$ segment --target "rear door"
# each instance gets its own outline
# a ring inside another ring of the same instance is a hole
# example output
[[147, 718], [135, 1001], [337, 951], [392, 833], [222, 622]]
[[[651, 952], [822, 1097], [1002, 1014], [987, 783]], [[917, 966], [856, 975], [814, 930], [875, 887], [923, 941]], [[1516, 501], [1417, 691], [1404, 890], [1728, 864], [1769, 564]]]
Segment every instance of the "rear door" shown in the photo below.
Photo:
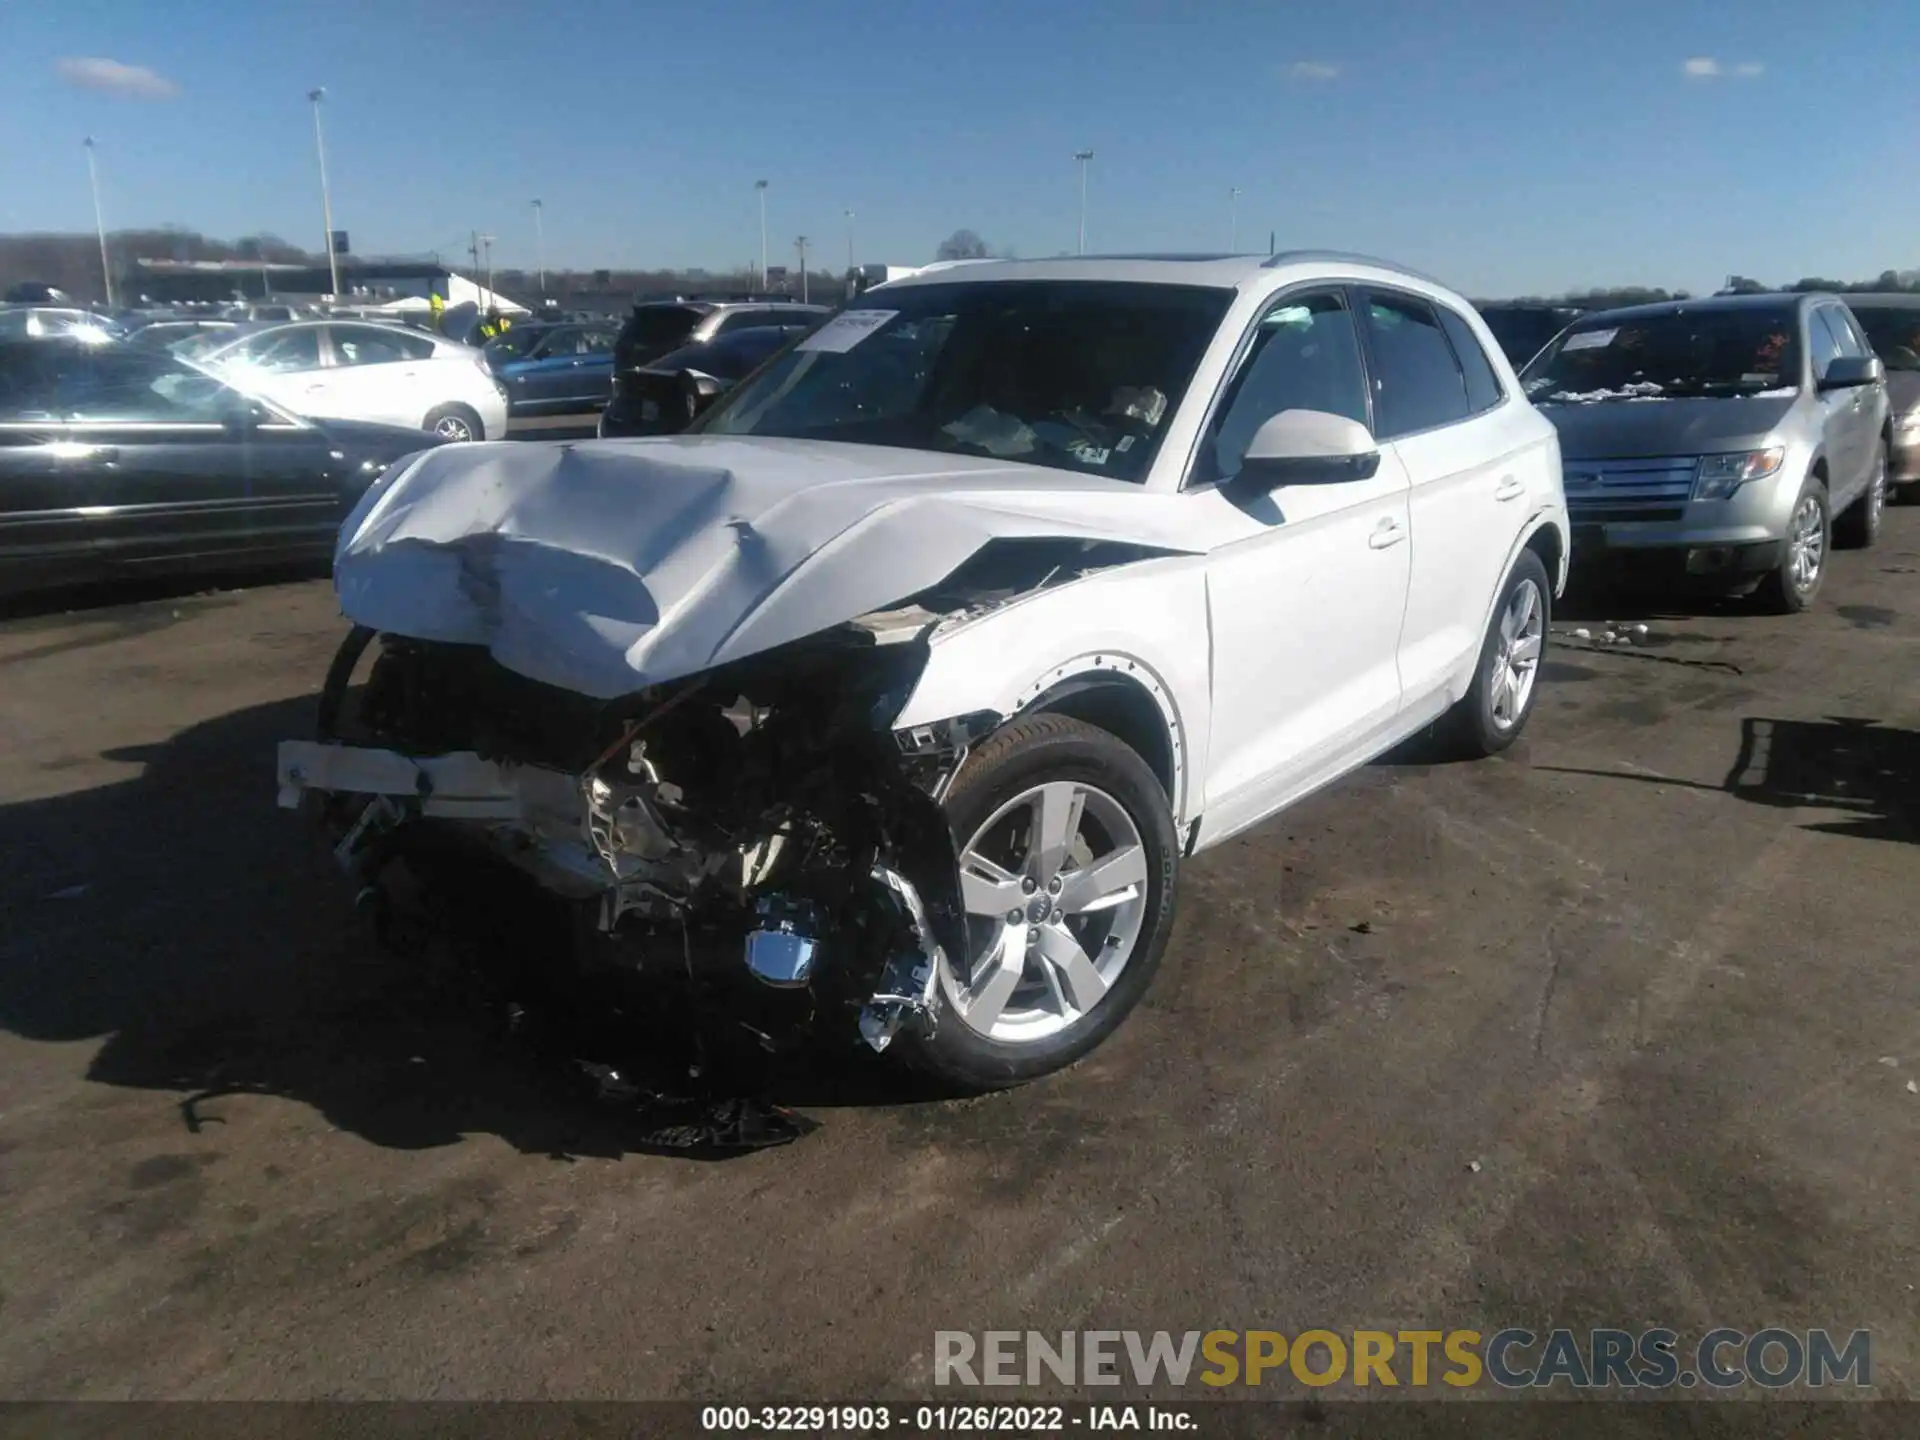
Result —
[[419, 429], [429, 411], [448, 396], [438, 394], [430, 374], [435, 346], [430, 337], [372, 325], [338, 323], [321, 327], [326, 331], [329, 351], [328, 381], [335, 407], [323, 413], [337, 417]]
[[[1832, 413], [1835, 425], [1842, 432], [1846, 469], [1832, 474], [1830, 481], [1835, 512], [1863, 492], [1869, 481], [1878, 451], [1881, 417], [1875, 386], [1861, 386], [1834, 393], [1838, 403]], [[1863, 358], [1873, 353], [1855, 330], [1848, 315], [1836, 305], [1819, 306], [1819, 317], [1825, 322], [1839, 356], [1846, 358]]]
[[1477, 654], [1487, 611], [1515, 537], [1528, 511], [1528, 479], [1521, 457], [1503, 438], [1503, 391], [1471, 326], [1449, 308], [1405, 292], [1374, 288], [1359, 294], [1375, 389], [1376, 435], [1391, 444], [1409, 474], [1412, 567], [1405, 621], [1399, 644], [1401, 679], [1409, 706], [1427, 700]]

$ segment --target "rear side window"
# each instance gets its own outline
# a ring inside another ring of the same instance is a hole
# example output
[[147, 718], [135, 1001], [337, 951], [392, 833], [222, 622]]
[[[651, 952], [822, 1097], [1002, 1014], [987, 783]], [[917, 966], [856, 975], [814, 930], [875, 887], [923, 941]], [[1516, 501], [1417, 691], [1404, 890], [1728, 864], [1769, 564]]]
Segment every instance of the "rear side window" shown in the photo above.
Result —
[[434, 343], [428, 338], [369, 326], [340, 325], [332, 328], [333, 347], [339, 364], [350, 366], [378, 364], [427, 359], [434, 353]]
[[242, 344], [222, 360], [236, 360], [254, 372], [267, 374], [297, 372], [320, 368], [318, 329], [308, 327], [266, 333]]
[[1437, 311], [1442, 328], [1451, 344], [1463, 373], [1470, 413], [1478, 414], [1499, 404], [1502, 398], [1502, 389], [1488, 358], [1468, 322], [1452, 310], [1441, 306]]
[[1367, 293], [1364, 308], [1369, 347], [1374, 366], [1376, 437], [1388, 439], [1456, 422], [1470, 413], [1464, 376], [1434, 311], [1423, 301], [1407, 296]]

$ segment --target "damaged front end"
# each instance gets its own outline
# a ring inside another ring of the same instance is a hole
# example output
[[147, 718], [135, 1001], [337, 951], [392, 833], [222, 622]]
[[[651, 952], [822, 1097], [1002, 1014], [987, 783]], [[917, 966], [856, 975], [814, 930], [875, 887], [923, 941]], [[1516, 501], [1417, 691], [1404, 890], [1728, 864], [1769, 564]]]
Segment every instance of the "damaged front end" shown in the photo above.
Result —
[[719, 1013], [772, 1049], [807, 1035], [859, 1037], [878, 1052], [906, 1027], [930, 1028], [940, 967], [965, 944], [954, 847], [938, 802], [971, 737], [967, 725], [896, 735], [889, 726], [927, 661], [923, 629], [851, 624], [690, 677], [611, 700], [598, 700], [508, 671], [484, 647], [352, 632], [325, 683], [318, 740], [283, 742], [277, 759], [281, 806], [311, 809], [377, 928], [396, 945], [450, 931], [495, 932], [511, 920], [516, 963], [557, 984], [586, 971], [665, 978], [704, 1014]]

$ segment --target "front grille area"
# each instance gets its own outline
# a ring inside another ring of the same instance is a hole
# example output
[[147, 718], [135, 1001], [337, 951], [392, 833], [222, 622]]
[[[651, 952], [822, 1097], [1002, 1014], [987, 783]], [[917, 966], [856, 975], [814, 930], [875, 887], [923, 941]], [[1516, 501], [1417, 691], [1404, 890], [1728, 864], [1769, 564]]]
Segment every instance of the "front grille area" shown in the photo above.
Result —
[[1563, 480], [1570, 518], [1579, 523], [1623, 523], [1679, 520], [1691, 496], [1697, 465], [1697, 457], [1660, 457], [1656, 458], [1564, 462]]

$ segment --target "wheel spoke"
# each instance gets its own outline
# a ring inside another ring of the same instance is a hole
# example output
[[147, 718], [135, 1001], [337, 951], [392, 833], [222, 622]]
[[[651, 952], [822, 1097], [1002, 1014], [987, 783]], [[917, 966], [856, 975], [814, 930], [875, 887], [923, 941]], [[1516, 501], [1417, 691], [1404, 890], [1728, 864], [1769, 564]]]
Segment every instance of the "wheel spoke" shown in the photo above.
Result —
[[1542, 638], [1537, 635], [1523, 636], [1513, 647], [1512, 660], [1517, 665], [1530, 665], [1538, 661], [1542, 651]]
[[1090, 1011], [1106, 993], [1108, 986], [1091, 959], [1075, 937], [1062, 925], [1042, 926], [1037, 946], [1048, 966], [1056, 971], [1068, 1003], [1082, 1015]]
[[1086, 867], [1066, 873], [1059, 900], [1060, 906], [1069, 916], [1112, 908], [1133, 896], [1134, 888], [1145, 884], [1148, 874], [1146, 856], [1142, 846], [1128, 846], [1113, 851]]
[[1011, 911], [1021, 908], [1024, 902], [1017, 877], [996, 863], [972, 850], [961, 856], [960, 878], [964, 907], [969, 914], [1004, 919]]
[[1005, 924], [996, 942], [976, 963], [964, 1007], [964, 1017], [971, 1026], [983, 1032], [988, 1031], [997, 1022], [1024, 974], [1026, 950], [1026, 929], [1025, 925]]
[[1492, 679], [1490, 690], [1490, 707], [1496, 719], [1503, 720], [1507, 718], [1508, 712], [1507, 702], [1511, 691], [1510, 668], [1504, 663], [1497, 663]]
[[1034, 809], [1029, 869], [1037, 871], [1036, 878], [1046, 880], [1058, 873], [1078, 832], [1085, 801], [1084, 792], [1073, 782], [1052, 782], [1041, 787]]

